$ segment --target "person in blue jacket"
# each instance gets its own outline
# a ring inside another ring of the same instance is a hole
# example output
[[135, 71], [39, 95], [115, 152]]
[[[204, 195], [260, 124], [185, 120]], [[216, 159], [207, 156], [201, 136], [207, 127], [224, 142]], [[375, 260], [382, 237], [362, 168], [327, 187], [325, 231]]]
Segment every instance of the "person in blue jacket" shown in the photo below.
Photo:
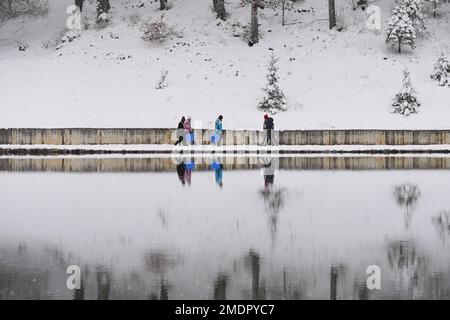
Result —
[[219, 115], [215, 122], [215, 134], [218, 135], [219, 140], [218, 138], [217, 144], [222, 140], [223, 130], [223, 123], [222, 125], [223, 116], [221, 115]]

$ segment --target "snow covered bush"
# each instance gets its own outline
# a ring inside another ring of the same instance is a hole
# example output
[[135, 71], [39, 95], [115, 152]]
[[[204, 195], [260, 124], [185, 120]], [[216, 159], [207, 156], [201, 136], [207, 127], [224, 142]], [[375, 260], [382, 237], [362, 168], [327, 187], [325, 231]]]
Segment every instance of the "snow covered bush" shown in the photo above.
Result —
[[168, 25], [163, 19], [163, 17], [158, 21], [146, 22], [142, 28], [144, 34], [142, 38], [147, 41], [155, 41], [164, 42], [168, 38], [172, 36], [180, 37], [181, 35], [175, 31], [174, 27]]
[[440, 86], [445, 86], [447, 83], [450, 87], [450, 83], [448, 79], [448, 73], [450, 73], [450, 65], [444, 53], [440, 56], [435, 64], [433, 73], [431, 76], [431, 78], [437, 81], [438, 81]]
[[408, 14], [405, 7], [399, 5], [393, 9], [392, 15], [388, 23], [388, 27], [386, 33], [385, 43], [392, 46], [398, 44], [398, 52], [401, 53], [401, 47], [403, 43], [409, 46], [414, 49], [416, 45], [416, 33], [413, 24], [412, 20]]
[[161, 73], [161, 76], [157, 83], [155, 87], [155, 89], [163, 89], [167, 87], [168, 85], [167, 80], [168, 72], [167, 70], [163, 70]]
[[268, 72], [266, 76], [267, 83], [264, 89], [265, 95], [261, 102], [259, 103], [258, 108], [269, 113], [274, 114], [279, 111], [286, 111], [286, 99], [284, 94], [278, 85], [279, 78], [277, 72], [278, 74], [278, 68], [276, 65], [277, 60], [274, 55], [272, 55], [268, 64]]
[[397, 93], [392, 104], [394, 113], [399, 113], [403, 115], [409, 115], [413, 113], [417, 113], [420, 105], [416, 96], [417, 92], [415, 90], [412, 86], [409, 72], [406, 68], [403, 72], [404, 76], [403, 81], [402, 88], [399, 93]]

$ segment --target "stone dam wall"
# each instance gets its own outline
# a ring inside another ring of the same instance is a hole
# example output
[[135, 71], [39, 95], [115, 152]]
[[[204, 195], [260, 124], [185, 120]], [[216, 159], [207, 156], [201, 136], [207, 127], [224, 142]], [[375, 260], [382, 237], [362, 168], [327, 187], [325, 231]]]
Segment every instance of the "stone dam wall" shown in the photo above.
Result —
[[[7, 145], [95, 145], [120, 144], [173, 144], [177, 139], [176, 129], [126, 128], [52, 128], [45, 129], [33, 128], [12, 128], [10, 129], [0, 129], [0, 144]], [[450, 144], [450, 130], [381, 130], [360, 129], [356, 130], [290, 130], [274, 131], [273, 139], [276, 144], [283, 145], [419, 145]], [[265, 139], [265, 132], [254, 130], [225, 130], [222, 143], [228, 145], [254, 145], [263, 143]], [[194, 134], [196, 144], [209, 144], [213, 131], [204, 129], [197, 129]]]

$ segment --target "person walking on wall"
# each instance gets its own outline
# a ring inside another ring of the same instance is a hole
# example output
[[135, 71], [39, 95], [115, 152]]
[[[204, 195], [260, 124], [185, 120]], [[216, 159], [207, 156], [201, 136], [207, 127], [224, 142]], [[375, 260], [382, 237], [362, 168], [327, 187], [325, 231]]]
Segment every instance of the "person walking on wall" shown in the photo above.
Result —
[[219, 137], [217, 141], [217, 144], [222, 141], [223, 131], [223, 125], [222, 120], [223, 122], [223, 116], [221, 115], [219, 115], [215, 122], [215, 134]]
[[183, 139], [184, 133], [185, 121], [185, 117], [183, 116], [180, 121], [177, 128], [177, 133], [178, 139], [175, 144], [175, 146], [176, 146], [182, 142], [184, 138]]
[[264, 115], [264, 120], [263, 129], [266, 130], [266, 144], [268, 145], [272, 145], [272, 130], [274, 130], [274, 121], [272, 117], [268, 117], [270, 116], [267, 114]]
[[191, 118], [192, 117], [188, 116], [184, 124], [185, 133], [190, 136], [190, 140], [189, 138], [188, 140], [192, 145], [195, 144], [194, 136], [192, 127], [191, 122]]

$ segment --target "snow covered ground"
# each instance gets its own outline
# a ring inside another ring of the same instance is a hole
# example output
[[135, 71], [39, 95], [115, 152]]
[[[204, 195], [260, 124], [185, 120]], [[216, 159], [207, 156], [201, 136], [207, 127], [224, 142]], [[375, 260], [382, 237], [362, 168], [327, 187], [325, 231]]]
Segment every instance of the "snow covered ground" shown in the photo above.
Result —
[[[224, 128], [261, 128], [263, 114], [256, 107], [263, 94], [267, 61], [273, 52], [279, 59], [281, 86], [288, 100], [288, 111], [275, 116], [276, 128], [450, 128], [450, 87], [440, 87], [430, 77], [434, 63], [443, 49], [450, 55], [450, 4], [440, 8], [441, 17], [427, 19], [428, 37], [418, 40], [418, 46], [414, 51], [407, 49], [400, 55], [384, 45], [384, 32], [393, 0], [374, 1], [382, 10], [382, 30], [377, 33], [366, 28], [366, 13], [360, 10], [343, 9], [350, 1], [338, 0], [338, 19], [345, 27], [342, 32], [328, 30], [327, 1], [307, 0], [296, 2], [295, 9], [314, 9], [314, 13], [288, 12], [287, 18], [289, 25], [281, 26], [281, 16], [270, 9], [261, 10], [260, 24], [261, 42], [252, 47], [233, 35], [235, 23], [247, 24], [250, 19], [250, 8], [240, 8], [238, 0], [227, 0], [228, 21], [220, 23], [212, 12], [210, 0], [173, 0], [171, 9], [164, 12], [164, 20], [183, 34], [183, 38], [174, 38], [163, 44], [146, 42], [141, 39], [143, 22], [160, 19], [161, 13], [156, 3], [140, 0], [112, 0], [111, 23], [106, 29], [90, 28], [81, 32], [81, 37], [56, 49], [57, 41], [65, 33], [66, 9], [72, 0], [49, 0], [52, 7], [49, 17], [33, 20], [11, 20], [0, 26], [0, 127], [175, 127], [181, 115], [191, 115], [195, 126], [209, 128], [218, 114], [224, 114]], [[419, 114], [406, 117], [390, 113], [392, 97], [401, 87], [403, 67], [408, 67], [422, 104]], [[168, 70], [168, 87], [162, 90], [154, 89], [163, 69]], [[93, 4], [88, 4], [85, 13], [91, 23], [94, 16]], [[27, 51], [18, 51], [19, 43], [28, 46]], [[136, 8], [143, 2], [145, 7]]]

